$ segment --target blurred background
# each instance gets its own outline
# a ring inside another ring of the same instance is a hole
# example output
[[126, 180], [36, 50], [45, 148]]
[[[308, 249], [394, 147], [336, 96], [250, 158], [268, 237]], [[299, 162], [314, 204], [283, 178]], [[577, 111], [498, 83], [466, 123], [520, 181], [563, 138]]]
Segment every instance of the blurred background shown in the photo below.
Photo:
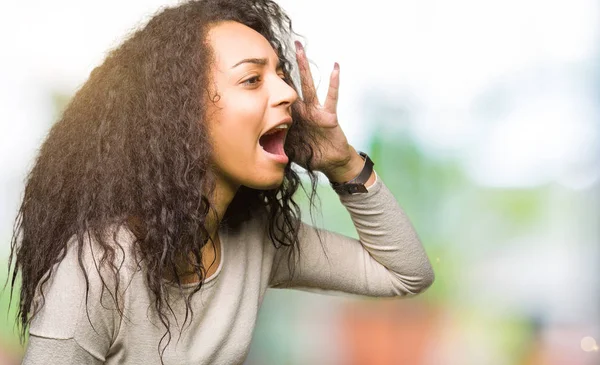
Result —
[[[598, 245], [600, 148], [600, 3], [592, 0], [384, 1], [281, 0], [299, 34], [304, 36], [320, 95], [324, 96], [333, 62], [341, 63], [340, 120], [352, 145], [369, 153], [378, 172], [412, 220], [433, 263], [437, 282], [425, 293], [412, 299], [388, 300], [325, 295], [289, 290], [270, 290], [264, 302], [247, 364], [450, 365], [581, 365], [600, 364], [600, 250]], [[110, 49], [161, 7], [176, 3], [168, 0], [30, 1], [3, 0], [0, 17], [0, 279], [4, 284], [12, 226], [29, 168], [44, 137], [68, 100]], [[9, 310], [6, 291], [0, 297], [0, 365], [20, 363], [22, 352], [14, 327], [14, 308]], [[325, 183], [320, 190], [322, 209], [316, 224], [356, 237], [350, 218], [332, 190]]]

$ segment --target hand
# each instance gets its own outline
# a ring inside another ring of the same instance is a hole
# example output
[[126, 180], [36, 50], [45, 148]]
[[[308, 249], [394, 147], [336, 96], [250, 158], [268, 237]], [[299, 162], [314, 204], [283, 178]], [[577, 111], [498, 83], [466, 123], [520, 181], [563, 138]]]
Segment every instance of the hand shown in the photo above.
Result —
[[340, 180], [336, 177], [347, 174], [349, 170], [355, 170], [350, 162], [359, 157], [354, 149], [348, 143], [347, 139], [338, 122], [337, 109], [339, 82], [339, 66], [336, 62], [330, 77], [329, 87], [324, 105], [320, 104], [316, 95], [316, 91], [305, 50], [300, 42], [296, 41], [296, 56], [299, 68], [303, 98], [297, 101], [300, 114], [309, 122], [317, 137], [317, 146], [313, 146], [316, 152], [311, 162], [313, 169], [323, 172], [331, 180]]

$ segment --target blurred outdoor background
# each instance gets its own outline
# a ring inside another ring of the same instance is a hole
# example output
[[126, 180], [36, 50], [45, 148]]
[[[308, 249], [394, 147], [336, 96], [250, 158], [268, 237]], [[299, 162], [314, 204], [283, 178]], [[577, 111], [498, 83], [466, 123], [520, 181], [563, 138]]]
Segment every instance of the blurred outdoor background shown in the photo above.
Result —
[[[340, 120], [352, 145], [369, 153], [378, 172], [410, 216], [433, 263], [437, 281], [426, 293], [411, 299], [389, 300], [324, 295], [290, 290], [271, 290], [263, 304], [247, 365], [271, 364], [410, 365], [583, 365], [600, 364], [600, 250], [598, 244], [600, 169], [600, 2], [591, 0], [383, 1], [281, 0], [299, 34], [304, 35], [319, 91], [323, 97], [334, 61], [341, 63]], [[0, 14], [0, 280], [4, 285], [11, 232], [25, 177], [42, 140], [66, 103], [110, 48], [162, 6], [175, 3], [167, 0], [43, 1], [3, 0]], [[19, 363], [22, 350], [14, 329], [14, 309], [8, 314], [8, 294], [0, 295], [0, 365]], [[328, 185], [321, 186], [322, 211], [317, 224], [348, 235], [357, 236], [348, 215]]]

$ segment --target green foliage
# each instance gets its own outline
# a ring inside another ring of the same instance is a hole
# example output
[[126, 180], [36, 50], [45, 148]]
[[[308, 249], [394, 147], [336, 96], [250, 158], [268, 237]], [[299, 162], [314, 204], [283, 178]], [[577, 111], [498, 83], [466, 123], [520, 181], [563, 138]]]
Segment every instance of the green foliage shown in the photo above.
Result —
[[[18, 310], [20, 281], [17, 281], [15, 290], [14, 290], [11, 304], [10, 297], [10, 284], [9, 282], [5, 288], [4, 285], [6, 282], [6, 270], [0, 270], [0, 289], [5, 289], [0, 292], [0, 350], [7, 351], [13, 353], [19, 353], [23, 350], [19, 340], [16, 314]], [[3, 261], [2, 268], [7, 268], [7, 263]]]
[[[443, 302], [450, 299], [458, 288], [461, 273], [469, 264], [472, 254], [494, 249], [495, 245], [530, 229], [542, 221], [548, 192], [545, 188], [529, 189], [494, 189], [476, 185], [469, 177], [459, 161], [448, 157], [443, 158], [432, 154], [422, 148], [409, 133], [399, 130], [394, 132], [386, 128], [376, 128], [379, 132], [374, 134], [371, 140], [369, 153], [375, 163], [375, 169], [410, 218], [418, 233], [429, 256], [436, 275], [436, 281], [424, 296], [422, 300]], [[321, 218], [315, 222], [319, 226], [353, 237], [357, 235], [346, 209], [340, 204], [337, 195], [327, 184], [322, 184], [318, 190], [321, 202], [316, 211]], [[304, 220], [309, 222], [307, 199], [302, 193], [298, 197], [304, 213]]]

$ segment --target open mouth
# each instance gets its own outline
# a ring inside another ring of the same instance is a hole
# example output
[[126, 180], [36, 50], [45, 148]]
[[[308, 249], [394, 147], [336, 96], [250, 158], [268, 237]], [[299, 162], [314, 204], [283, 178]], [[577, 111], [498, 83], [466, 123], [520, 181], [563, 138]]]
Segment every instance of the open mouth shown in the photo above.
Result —
[[274, 129], [260, 137], [259, 142], [264, 151], [271, 154], [278, 155], [285, 155], [284, 149], [284, 145], [287, 129]]

